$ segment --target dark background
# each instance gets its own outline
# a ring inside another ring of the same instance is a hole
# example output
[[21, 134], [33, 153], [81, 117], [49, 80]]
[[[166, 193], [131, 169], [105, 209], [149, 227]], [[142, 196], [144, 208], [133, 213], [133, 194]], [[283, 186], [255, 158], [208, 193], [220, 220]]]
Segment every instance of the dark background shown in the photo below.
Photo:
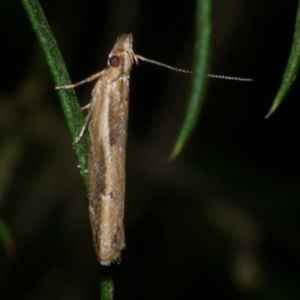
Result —
[[[191, 76], [175, 72], [142, 62], [131, 73], [130, 110], [128, 137], [126, 211], [125, 215], [126, 245], [120, 265], [115, 268], [115, 299], [300, 299], [299, 275], [300, 261], [299, 223], [300, 201], [299, 173], [300, 167], [299, 150], [299, 78], [295, 82], [283, 103], [269, 120], [264, 118], [279, 87], [291, 46], [298, 1], [275, 2], [270, 0], [214, 0], [213, 5], [213, 23], [210, 73], [255, 78], [253, 83], [209, 79], [206, 101], [197, 126], [180, 156], [173, 162], [167, 161], [181, 126], [191, 84]], [[6, 252], [4, 246], [0, 246], [0, 299], [99, 299], [98, 267], [92, 244], [86, 199], [70, 139], [51, 77], [40, 48], [20, 1], [1, 1], [0, 8], [1, 63], [0, 100], [0, 215], [12, 232], [15, 243], [15, 255]], [[195, 1], [97, 1], [45, 0], [41, 3], [61, 50], [73, 83], [105, 68], [108, 55], [119, 33], [133, 33], [135, 53], [181, 68], [192, 69], [195, 43]], [[78, 88], [77, 92], [83, 106], [89, 102], [93, 82]]]

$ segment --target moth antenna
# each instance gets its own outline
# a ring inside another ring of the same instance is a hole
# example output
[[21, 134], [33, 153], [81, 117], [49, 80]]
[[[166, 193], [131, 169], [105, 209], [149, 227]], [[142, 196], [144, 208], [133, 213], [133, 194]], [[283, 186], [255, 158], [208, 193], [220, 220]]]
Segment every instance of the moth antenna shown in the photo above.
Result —
[[[156, 61], [148, 59], [139, 55], [134, 55], [134, 59], [136, 62], [137, 64], [138, 59], [142, 60], [143, 61], [158, 65], [159, 66], [170, 69], [171, 70], [179, 72], [192, 74], [194, 72], [186, 70], [173, 67]], [[254, 80], [250, 78], [244, 78], [227, 76], [219, 75], [208, 74], [207, 76], [211, 78], [223, 79], [227, 80], [242, 81], [246, 81], [250, 82]]]
[[135, 55], [136, 58], [141, 60], [147, 62], [158, 65], [159, 66], [170, 69], [171, 70], [184, 73], [190, 73], [190, 74], [193, 72], [185, 70], [173, 67], [156, 61], [148, 59], [138, 55]]
[[246, 81], [250, 82], [255, 80], [254, 79], [248, 78], [233, 77], [229, 76], [218, 75], [208, 74], [207, 76], [211, 78], [222, 79], [226, 80], [241, 81]]

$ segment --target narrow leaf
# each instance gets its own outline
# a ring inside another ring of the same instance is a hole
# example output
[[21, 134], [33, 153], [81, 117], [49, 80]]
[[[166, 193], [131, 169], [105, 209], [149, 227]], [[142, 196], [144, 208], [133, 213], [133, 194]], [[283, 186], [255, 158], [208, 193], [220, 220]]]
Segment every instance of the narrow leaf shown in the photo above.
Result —
[[196, 40], [195, 59], [191, 90], [187, 108], [185, 115], [184, 123], [183, 124], [172, 153], [169, 159], [174, 159], [179, 154], [190, 135], [196, 124], [204, 101], [209, 61], [210, 40], [211, 32], [211, 0], [197, 0], [197, 13], [196, 17], [197, 21], [196, 26]]
[[300, 63], [300, 2], [299, 0], [297, 15], [296, 19], [295, 30], [293, 38], [293, 42], [290, 55], [288, 61], [287, 65], [282, 81], [281, 85], [278, 91], [271, 108], [265, 117], [266, 118], [270, 117], [270, 116], [278, 107], [289, 90], [297, 75], [299, 69]]

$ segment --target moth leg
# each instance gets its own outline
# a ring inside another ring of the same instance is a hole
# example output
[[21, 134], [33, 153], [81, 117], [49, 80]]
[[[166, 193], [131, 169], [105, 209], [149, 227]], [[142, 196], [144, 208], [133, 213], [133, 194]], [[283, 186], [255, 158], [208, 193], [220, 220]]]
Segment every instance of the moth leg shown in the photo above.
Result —
[[81, 107], [81, 110], [85, 110], [89, 108], [91, 104], [90, 102], [89, 104], [88, 104], [85, 106]]
[[73, 145], [77, 144], [79, 142], [83, 135], [85, 131], [90, 120], [91, 114], [91, 110], [86, 117], [85, 120], [85, 121], [79, 133], [75, 139], [73, 143]]
[[104, 70], [102, 71], [92, 75], [84, 80], [74, 84], [69, 85], [57, 86], [55, 88], [56, 90], [67, 89], [73, 88], [80, 85], [85, 83], [88, 82], [92, 81], [102, 76], [103, 74], [106, 70]]

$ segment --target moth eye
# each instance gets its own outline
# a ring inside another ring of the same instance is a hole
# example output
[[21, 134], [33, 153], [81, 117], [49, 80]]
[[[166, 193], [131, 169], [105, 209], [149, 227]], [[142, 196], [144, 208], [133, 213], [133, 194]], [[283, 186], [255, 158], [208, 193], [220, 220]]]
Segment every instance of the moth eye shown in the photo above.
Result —
[[115, 55], [114, 55], [109, 58], [109, 62], [110, 66], [114, 67], [118, 67], [120, 63], [120, 59], [119, 56]]

